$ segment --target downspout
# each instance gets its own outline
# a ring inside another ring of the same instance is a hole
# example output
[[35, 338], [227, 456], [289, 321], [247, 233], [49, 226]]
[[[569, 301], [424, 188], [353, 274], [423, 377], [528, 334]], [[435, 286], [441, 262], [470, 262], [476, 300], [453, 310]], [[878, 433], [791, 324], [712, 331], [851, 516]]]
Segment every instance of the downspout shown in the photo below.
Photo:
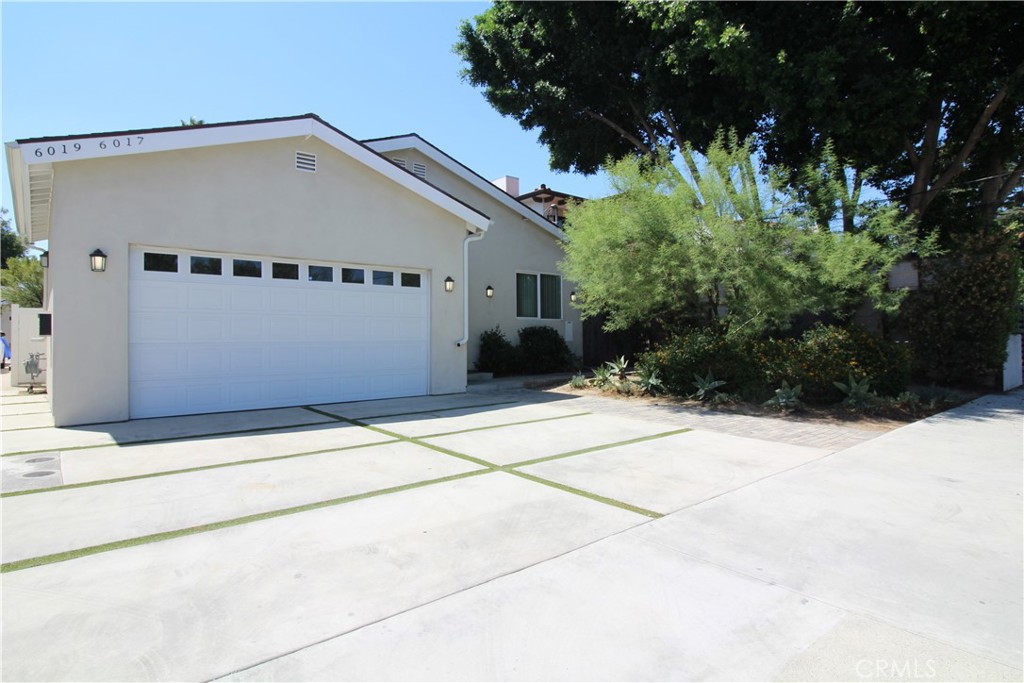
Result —
[[469, 289], [468, 285], [469, 275], [468, 249], [470, 243], [482, 239], [486, 233], [480, 230], [478, 230], [472, 234], [466, 236], [463, 243], [463, 284], [462, 288], [463, 292], [463, 334], [462, 338], [456, 341], [456, 346], [461, 347], [468, 341], [469, 329]]

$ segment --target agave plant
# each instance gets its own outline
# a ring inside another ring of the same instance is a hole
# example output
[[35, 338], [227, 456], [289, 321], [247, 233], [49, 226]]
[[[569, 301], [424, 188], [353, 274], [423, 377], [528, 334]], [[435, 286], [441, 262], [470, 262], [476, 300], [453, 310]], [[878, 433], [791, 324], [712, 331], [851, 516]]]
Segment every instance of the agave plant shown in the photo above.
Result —
[[783, 380], [781, 386], [775, 390], [775, 395], [771, 398], [765, 401], [763, 405], [776, 407], [785, 410], [797, 410], [802, 409], [803, 405], [799, 398], [802, 391], [802, 385], [797, 385], [794, 387], [790, 387], [787, 381]]
[[878, 397], [875, 393], [870, 391], [870, 378], [866, 377], [861, 380], [857, 380], [852, 374], [848, 376], [848, 383], [836, 381], [832, 383], [847, 396], [842, 402], [843, 405], [849, 407], [857, 409], [864, 409], [876, 405], [879, 401]]
[[695, 373], [694, 377], [696, 381], [692, 383], [697, 389], [690, 397], [703, 402], [713, 398], [719, 387], [723, 386], [727, 383], [722, 380], [716, 380], [713, 375], [710, 369], [704, 378]]
[[644, 393], [654, 396], [661, 392], [665, 391], [664, 384], [656, 368], [643, 364], [636, 365], [636, 375], [635, 382]]

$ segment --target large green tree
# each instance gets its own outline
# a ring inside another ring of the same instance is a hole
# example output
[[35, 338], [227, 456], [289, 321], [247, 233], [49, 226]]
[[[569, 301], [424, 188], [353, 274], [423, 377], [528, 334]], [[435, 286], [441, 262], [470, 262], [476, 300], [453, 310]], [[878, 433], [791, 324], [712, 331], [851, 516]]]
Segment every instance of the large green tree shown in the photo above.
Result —
[[856, 232], [838, 233], [820, 225], [817, 208], [807, 206], [773, 174], [761, 170], [751, 159], [751, 147], [720, 136], [709, 145], [705, 158], [693, 156], [697, 174], [681, 173], [662, 159], [627, 157], [608, 168], [615, 192], [611, 197], [585, 202], [569, 212], [563, 272], [580, 287], [578, 305], [586, 317], [607, 313], [606, 329], [615, 330], [656, 319], [674, 333], [693, 326], [721, 324], [731, 333], [759, 333], [786, 327], [794, 316], [805, 313], [847, 314], [867, 296], [882, 310], [895, 311], [904, 293], [888, 290], [887, 275], [892, 266], [919, 245], [908, 223], [893, 207], [864, 207]]
[[44, 280], [42, 267], [38, 259], [19, 257], [9, 259], [6, 268], [0, 271], [0, 294], [5, 301], [25, 307], [41, 307], [43, 300]]
[[7, 212], [7, 208], [0, 208], [0, 240], [0, 258], [2, 261], [0, 268], [6, 269], [9, 258], [17, 258], [23, 256], [27, 250], [19, 235], [15, 232], [6, 216]]
[[987, 224], [1020, 186], [1024, 165], [1024, 16], [1018, 3], [720, 2], [521, 3], [499, 0], [486, 12], [463, 25], [456, 49], [465, 62], [464, 78], [482, 89], [490, 104], [528, 129], [538, 129], [555, 169], [594, 173], [607, 157], [619, 158], [632, 153], [655, 155], [664, 148], [680, 150], [688, 140], [703, 152], [720, 127], [755, 134], [770, 163], [798, 170], [820, 158], [829, 139], [838, 159], [853, 168], [854, 190], [866, 181], [882, 187], [919, 220], [948, 191], [970, 194], [973, 221]]

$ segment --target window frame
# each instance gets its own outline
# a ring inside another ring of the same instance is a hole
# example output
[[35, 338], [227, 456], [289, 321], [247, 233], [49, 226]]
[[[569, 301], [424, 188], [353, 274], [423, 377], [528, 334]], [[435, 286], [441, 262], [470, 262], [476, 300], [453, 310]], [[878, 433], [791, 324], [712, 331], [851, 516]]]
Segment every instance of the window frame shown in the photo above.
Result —
[[[564, 306], [563, 302], [564, 280], [561, 274], [536, 271], [516, 270], [513, 291], [516, 292], [515, 301], [515, 312], [517, 320], [558, 321], [564, 320]], [[518, 285], [520, 275], [536, 276], [536, 316], [521, 316], [519, 308]], [[543, 317], [543, 302], [541, 294], [543, 287], [542, 282], [544, 277], [555, 277], [558, 281], [558, 317]]]

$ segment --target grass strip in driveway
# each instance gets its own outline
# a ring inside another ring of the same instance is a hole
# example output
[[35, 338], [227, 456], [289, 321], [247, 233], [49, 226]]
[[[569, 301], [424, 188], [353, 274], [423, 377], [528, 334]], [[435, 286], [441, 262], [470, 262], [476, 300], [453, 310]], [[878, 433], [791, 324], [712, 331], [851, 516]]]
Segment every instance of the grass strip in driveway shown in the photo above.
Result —
[[588, 412], [581, 412], [566, 415], [544, 418], [539, 418], [495, 425], [485, 426], [432, 434], [422, 435], [410, 438], [423, 439], [462, 434], [499, 428], [546, 422], [560, 420], [592, 414]]
[[10, 562], [0, 565], [0, 573], [7, 573], [44, 565], [67, 561], [90, 555], [98, 554], [115, 550], [174, 539], [284, 516], [325, 508], [413, 489], [454, 481], [492, 472], [492, 469], [481, 469], [413, 483], [332, 499], [200, 525], [192, 527], [131, 538], [68, 551]]
[[501, 468], [501, 471], [547, 486], [632, 512], [657, 520], [665, 515], [660, 513], [635, 506], [628, 503], [576, 488], [540, 477], [516, 470]]
[[[570, 456], [669, 436], [692, 430], [683, 429], [607, 445], [603, 445], [559, 455], [527, 461], [509, 466], [502, 466], [423, 441], [423, 437], [408, 437], [372, 425], [368, 425], [354, 419], [337, 416], [338, 420], [366, 428], [457, 458], [485, 466], [494, 471], [500, 471], [588, 499], [655, 519], [663, 517], [662, 513], [646, 509], [618, 500], [569, 486], [534, 475], [518, 471], [512, 468], [547, 460]], [[549, 421], [553, 418], [543, 418], [515, 424], [524, 424]], [[497, 425], [489, 427], [462, 431], [481, 431], [510, 425]], [[325, 414], [315, 408], [307, 407], [310, 411]], [[576, 415], [564, 417], [576, 417]]]
[[659, 439], [692, 431], [691, 427], [631, 439], [618, 442], [609, 443], [569, 452], [522, 461], [502, 466], [502, 469], [511, 469], [528, 466], [548, 461], [566, 458], [633, 444]]
[[[414, 415], [429, 414], [462, 410], [470, 410], [476, 408], [492, 407], [506, 405], [511, 405], [519, 403], [521, 401], [501, 401], [496, 402], [462, 406], [457, 406], [428, 410], [422, 410], [366, 416], [358, 419], [362, 420], [379, 419]], [[305, 408], [326, 416], [348, 420], [352, 419], [339, 414], [308, 406], [303, 406]]]
[[171, 475], [280, 460], [323, 454], [397, 443], [398, 439], [388, 441], [381, 441], [363, 444], [305, 452], [234, 461], [151, 473], [62, 485], [44, 488], [19, 491], [13, 491], [0, 494], [0, 499], [19, 496], [81, 488]]
[[[261, 427], [188, 435], [179, 435], [171, 437], [110, 442], [90, 445], [40, 449], [3, 453], [0, 457], [5, 457], [25, 455], [37, 453], [58, 451], [62, 452], [83, 450], [114, 446], [122, 446], [139, 445], [198, 439], [214, 438], [223, 436], [227, 436], [302, 428], [329, 424], [322, 421], [282, 425], [271, 427]], [[329, 417], [335, 417], [328, 414], [322, 413]]]

